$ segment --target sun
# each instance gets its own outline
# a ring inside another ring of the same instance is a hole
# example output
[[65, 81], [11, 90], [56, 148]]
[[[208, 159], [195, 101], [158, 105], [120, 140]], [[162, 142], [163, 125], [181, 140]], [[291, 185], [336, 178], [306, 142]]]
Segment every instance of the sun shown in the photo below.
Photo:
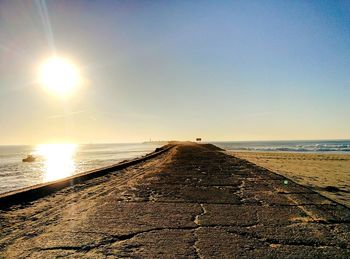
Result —
[[69, 94], [79, 85], [81, 80], [79, 71], [76, 65], [75, 65], [68, 59], [56, 56], [48, 59], [43, 62], [39, 67], [39, 81], [42, 86], [48, 91], [57, 95], [64, 96]]

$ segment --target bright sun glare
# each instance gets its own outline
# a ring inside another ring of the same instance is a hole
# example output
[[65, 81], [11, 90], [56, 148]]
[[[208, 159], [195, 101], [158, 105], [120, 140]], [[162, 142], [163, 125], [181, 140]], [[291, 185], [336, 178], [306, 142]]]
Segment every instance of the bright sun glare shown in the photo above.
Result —
[[73, 91], [75, 87], [77, 87], [80, 83], [80, 75], [77, 67], [69, 60], [64, 58], [58, 57], [53, 57], [48, 59], [41, 64], [39, 68], [39, 78], [40, 84], [52, 93], [65, 96]]
[[70, 176], [74, 173], [75, 169], [75, 161], [74, 157], [77, 149], [77, 145], [73, 144], [41, 144], [37, 146], [35, 154], [43, 157], [44, 161], [44, 181], [50, 181], [59, 179]]

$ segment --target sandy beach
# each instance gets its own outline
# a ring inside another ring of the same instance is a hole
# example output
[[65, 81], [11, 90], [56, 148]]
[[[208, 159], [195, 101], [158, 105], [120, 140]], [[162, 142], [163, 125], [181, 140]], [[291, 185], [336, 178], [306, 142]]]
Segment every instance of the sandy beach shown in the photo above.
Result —
[[59, 257], [76, 258], [234, 258], [240, 257], [251, 258], [350, 258], [350, 210], [290, 180], [275, 173], [246, 161], [221, 152], [219, 148], [211, 145], [200, 145], [186, 142], [177, 144], [172, 148], [161, 154], [121, 170], [117, 170], [67, 187], [31, 202], [14, 205], [0, 211], [0, 258], [55, 258]]
[[316, 191], [349, 207], [350, 207], [350, 154], [330, 154], [308, 153], [267, 152], [252, 152], [230, 151], [228, 153], [240, 158], [245, 159], [258, 165], [267, 168], [272, 171], [285, 176], [303, 185], [310, 187]]

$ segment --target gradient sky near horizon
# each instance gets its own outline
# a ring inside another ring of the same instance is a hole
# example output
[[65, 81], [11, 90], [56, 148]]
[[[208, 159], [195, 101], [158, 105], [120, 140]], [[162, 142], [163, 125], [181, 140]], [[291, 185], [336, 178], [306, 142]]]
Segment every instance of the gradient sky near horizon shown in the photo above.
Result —
[[[63, 1], [8, 1], [0, 1], [0, 144], [31, 144], [53, 142], [103, 143], [110, 142], [135, 142], [149, 140], [192, 140], [198, 136], [206, 140], [267, 140], [322, 139], [350, 139], [350, 1], [252, 1]], [[35, 73], [37, 65], [52, 53], [53, 49], [60, 55], [68, 57], [81, 67], [85, 83], [74, 95], [64, 100], [48, 94], [35, 84]]]

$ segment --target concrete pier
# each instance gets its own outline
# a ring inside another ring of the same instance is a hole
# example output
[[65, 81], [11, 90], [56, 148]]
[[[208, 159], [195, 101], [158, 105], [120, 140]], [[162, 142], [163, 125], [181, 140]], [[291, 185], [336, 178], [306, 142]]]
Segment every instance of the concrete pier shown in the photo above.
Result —
[[54, 258], [58, 257], [77, 258], [117, 258], [122, 257], [145, 258], [287, 258], [350, 258], [350, 209], [324, 197], [279, 175], [241, 159], [236, 158], [223, 153], [215, 146], [190, 143], [177, 143], [174, 147], [158, 155], [122, 169], [109, 172], [64, 188], [32, 201], [11, 206], [0, 211], [0, 258]]

